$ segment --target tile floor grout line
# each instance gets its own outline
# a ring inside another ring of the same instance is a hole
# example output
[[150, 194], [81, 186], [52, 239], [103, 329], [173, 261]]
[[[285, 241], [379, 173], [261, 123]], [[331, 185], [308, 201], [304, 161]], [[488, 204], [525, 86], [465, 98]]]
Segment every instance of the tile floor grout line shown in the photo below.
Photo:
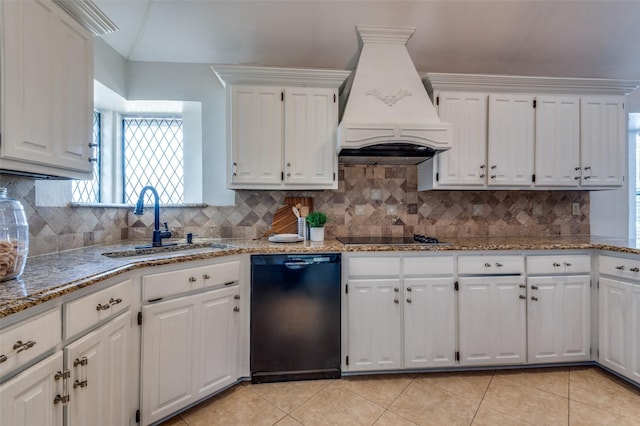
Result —
[[420, 373], [414, 373], [412, 378], [397, 396], [393, 400], [381, 415], [380, 417], [383, 415], [388, 411], [391, 413], [408, 421], [415, 424], [413, 421], [395, 412], [390, 410], [390, 409], [393, 404], [407, 389], [412, 383], [414, 383], [419, 374]]
[[494, 379], [496, 374], [496, 370], [493, 370], [493, 374], [492, 374], [488, 384], [479, 402], [473, 417], [471, 420], [470, 426], [473, 425], [473, 424], [482, 404], [490, 386]]

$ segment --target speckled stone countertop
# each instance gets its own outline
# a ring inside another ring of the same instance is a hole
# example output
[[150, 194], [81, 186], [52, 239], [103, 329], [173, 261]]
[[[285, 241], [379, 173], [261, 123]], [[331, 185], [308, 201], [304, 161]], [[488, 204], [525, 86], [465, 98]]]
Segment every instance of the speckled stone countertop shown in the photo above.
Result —
[[257, 253], [336, 252], [413, 251], [490, 250], [541, 250], [596, 249], [627, 253], [640, 254], [640, 249], [635, 240], [626, 240], [598, 237], [581, 236], [577, 237], [501, 237], [449, 238], [446, 245], [410, 245], [406, 246], [384, 245], [344, 245], [333, 238], [324, 242], [272, 243], [265, 239], [259, 240], [220, 239], [198, 240], [186, 251], [179, 250], [145, 254], [134, 257], [107, 257], [102, 253], [126, 252], [143, 243], [127, 241], [72, 250], [29, 258], [24, 273], [20, 279], [0, 283], [0, 318], [4, 317], [126, 272], [140, 268], [238, 254]]

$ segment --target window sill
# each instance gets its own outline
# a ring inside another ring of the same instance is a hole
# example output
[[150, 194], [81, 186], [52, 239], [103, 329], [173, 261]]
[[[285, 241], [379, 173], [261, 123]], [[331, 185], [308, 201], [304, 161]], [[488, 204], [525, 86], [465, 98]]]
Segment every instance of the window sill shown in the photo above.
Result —
[[[68, 204], [69, 207], [76, 208], [94, 208], [98, 207], [103, 208], [113, 208], [132, 209], [136, 206], [132, 205], [112, 203], [77, 203], [73, 202]], [[205, 208], [209, 205], [205, 203], [183, 203], [185, 204], [160, 205], [160, 208], [166, 209], [167, 208]], [[145, 208], [153, 208], [153, 205], [145, 205]]]

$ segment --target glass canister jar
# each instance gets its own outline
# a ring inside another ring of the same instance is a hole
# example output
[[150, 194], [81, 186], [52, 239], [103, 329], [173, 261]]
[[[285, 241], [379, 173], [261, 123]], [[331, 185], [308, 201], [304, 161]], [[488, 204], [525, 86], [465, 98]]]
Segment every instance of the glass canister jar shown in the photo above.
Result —
[[22, 274], [27, 260], [29, 236], [28, 225], [25, 213], [22, 204], [18, 201], [7, 197], [7, 188], [0, 188], [0, 281], [4, 281], [18, 277]]

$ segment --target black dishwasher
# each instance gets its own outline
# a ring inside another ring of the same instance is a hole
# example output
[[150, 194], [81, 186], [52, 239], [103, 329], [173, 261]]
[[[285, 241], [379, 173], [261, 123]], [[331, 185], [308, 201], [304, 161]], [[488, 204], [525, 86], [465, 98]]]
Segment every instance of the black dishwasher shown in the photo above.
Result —
[[340, 378], [340, 325], [341, 311], [340, 306], [341, 254], [325, 254], [251, 255], [251, 375], [253, 383], [330, 378]]

